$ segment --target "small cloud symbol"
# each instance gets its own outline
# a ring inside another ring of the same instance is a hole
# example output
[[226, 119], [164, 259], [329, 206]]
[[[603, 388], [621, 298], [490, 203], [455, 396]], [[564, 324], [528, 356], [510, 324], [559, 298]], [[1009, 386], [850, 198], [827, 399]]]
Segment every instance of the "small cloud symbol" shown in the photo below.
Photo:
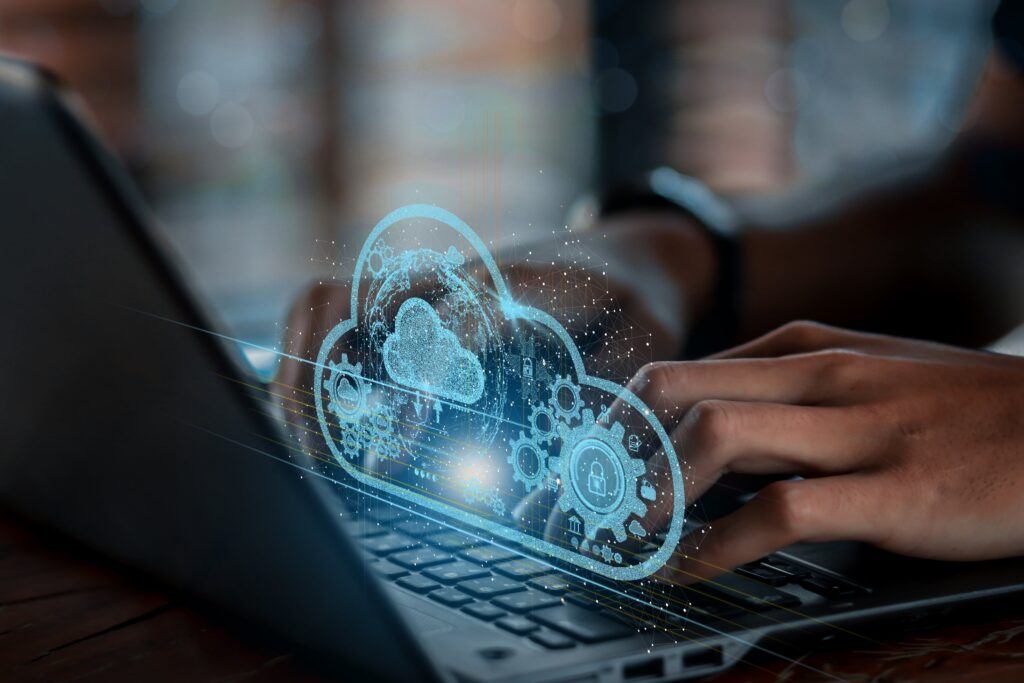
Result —
[[476, 355], [460, 345], [454, 333], [444, 328], [439, 316], [429, 303], [419, 298], [410, 298], [403, 302], [395, 318], [395, 330], [385, 341], [382, 349], [385, 368], [393, 381], [446, 399], [472, 405], [482, 397], [484, 385], [484, 374], [482, 366]]

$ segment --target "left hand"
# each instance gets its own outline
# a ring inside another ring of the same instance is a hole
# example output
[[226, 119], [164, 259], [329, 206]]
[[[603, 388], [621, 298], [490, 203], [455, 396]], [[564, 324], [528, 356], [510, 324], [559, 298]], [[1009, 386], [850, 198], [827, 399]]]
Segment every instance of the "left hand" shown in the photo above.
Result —
[[1024, 359], [918, 341], [852, 332], [810, 323], [793, 323], [750, 343], [700, 362], [654, 363], [642, 369], [630, 388], [668, 423], [678, 457], [684, 461], [688, 504], [700, 496], [724, 473], [796, 474], [806, 478], [780, 481], [765, 487], [746, 505], [687, 538], [659, 577], [673, 583], [692, 583], [801, 541], [859, 540], [905, 555], [944, 560], [980, 560], [1024, 554]]

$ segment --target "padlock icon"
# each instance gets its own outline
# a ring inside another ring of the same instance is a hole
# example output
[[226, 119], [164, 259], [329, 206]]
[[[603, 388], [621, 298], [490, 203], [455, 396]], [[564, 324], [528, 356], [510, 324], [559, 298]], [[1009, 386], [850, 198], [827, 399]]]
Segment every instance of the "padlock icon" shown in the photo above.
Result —
[[603, 465], [595, 460], [592, 464], [590, 473], [588, 477], [588, 491], [596, 496], [604, 497], [607, 493], [607, 482], [604, 473]]

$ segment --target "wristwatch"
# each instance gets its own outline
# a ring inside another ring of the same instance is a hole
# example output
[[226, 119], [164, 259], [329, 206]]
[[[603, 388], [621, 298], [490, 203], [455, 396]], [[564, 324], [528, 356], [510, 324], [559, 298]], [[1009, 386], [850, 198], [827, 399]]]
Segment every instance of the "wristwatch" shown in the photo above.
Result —
[[665, 209], [681, 213], [691, 219], [711, 240], [716, 256], [717, 267], [711, 306], [698, 320], [692, 321], [689, 334], [679, 355], [684, 358], [699, 358], [731, 346], [736, 342], [739, 330], [744, 270], [742, 244], [739, 235], [739, 220], [734, 210], [700, 181], [667, 167], [659, 167], [634, 182], [616, 186], [584, 200], [571, 211], [570, 224], [576, 229], [584, 229], [587, 222], [629, 211], [655, 209]]

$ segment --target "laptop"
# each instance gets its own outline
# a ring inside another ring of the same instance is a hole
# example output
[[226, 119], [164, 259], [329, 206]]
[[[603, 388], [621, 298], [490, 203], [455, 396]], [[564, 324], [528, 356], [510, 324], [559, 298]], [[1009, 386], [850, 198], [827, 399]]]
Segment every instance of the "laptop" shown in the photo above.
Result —
[[[481, 530], [409, 498], [342, 476], [339, 468], [319, 467], [280, 422], [281, 401], [249, 371], [236, 343], [185, 286], [135, 187], [83, 118], [75, 97], [48, 75], [24, 63], [3, 58], [0, 62], [0, 191], [5, 243], [1, 297], [6, 329], [0, 340], [0, 366], [8, 397], [1, 415], [0, 500], [5, 507], [73, 538], [287, 644], [329, 670], [380, 681], [648, 681], [688, 679], [725, 670], [747, 656], [790, 657], [829, 640], [871, 650], [886, 630], [913, 628], [1018, 600], [1024, 592], [1024, 560], [951, 564], [901, 558], [858, 543], [796, 545], [704, 583], [684, 588], [616, 578], [547, 556], [534, 544]], [[745, 494], [714, 492], [687, 516], [687, 528], [740, 504]]]

